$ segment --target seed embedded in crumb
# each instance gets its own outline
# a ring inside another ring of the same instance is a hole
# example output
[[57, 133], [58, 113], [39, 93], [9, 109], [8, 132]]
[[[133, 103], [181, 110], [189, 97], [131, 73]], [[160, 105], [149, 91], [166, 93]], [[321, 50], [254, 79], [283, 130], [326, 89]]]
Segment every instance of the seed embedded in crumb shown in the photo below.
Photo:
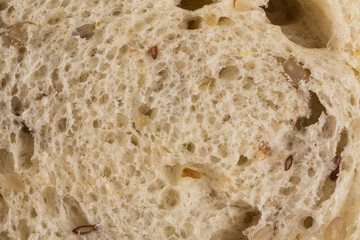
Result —
[[266, 158], [268, 154], [271, 150], [271, 149], [270, 145], [266, 142], [265, 141], [261, 141], [260, 145], [258, 149], [262, 155], [262, 160], [266, 159]]
[[83, 226], [79, 226], [73, 229], [72, 232], [78, 235], [81, 235], [90, 233], [94, 231], [98, 230], [98, 226], [96, 225], [81, 225]]
[[293, 161], [293, 156], [291, 155], [286, 159], [285, 164], [285, 168], [284, 166], [285, 170], [286, 171], [287, 171], [291, 168]]
[[199, 172], [195, 170], [185, 167], [182, 172], [182, 177], [190, 177], [195, 179], [199, 179], [202, 178], [202, 173]]
[[149, 49], [149, 53], [154, 60], [158, 57], [158, 48], [156, 45], [154, 46]]
[[263, 140], [260, 144], [259, 149], [261, 151], [264, 153], [266, 153], [270, 151], [271, 149], [268, 143], [264, 141]]

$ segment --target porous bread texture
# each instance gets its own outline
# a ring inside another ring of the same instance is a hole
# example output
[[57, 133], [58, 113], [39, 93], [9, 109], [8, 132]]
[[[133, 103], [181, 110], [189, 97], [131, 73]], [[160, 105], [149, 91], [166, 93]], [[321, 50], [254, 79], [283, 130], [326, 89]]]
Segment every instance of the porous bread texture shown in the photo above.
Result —
[[[289, 23], [272, 24], [263, 8], [267, 1], [224, 0], [205, 5], [193, 11], [180, 8], [185, 2], [162, 0], [123, 1], [97, 0], [6, 1], [0, 0], [0, 120], [2, 132], [0, 138], [0, 239], [80, 239], [71, 230], [83, 224], [98, 224], [99, 230], [85, 235], [82, 239], [274, 239], [322, 239], [333, 219], [340, 216], [347, 226], [347, 239], [357, 239], [360, 234], [359, 221], [359, 153], [360, 117], [359, 58], [355, 57], [359, 47], [359, 27], [355, 20], [360, 18], [358, 1], [298, 0], [304, 15], [295, 16]], [[335, 182], [328, 177], [336, 167], [333, 161], [335, 156], [341, 156], [340, 174]], [[203, 176], [199, 179], [181, 176], [184, 167], [198, 171]], [[297, 66], [307, 78], [298, 81], [292, 71], [283, 66]], [[154, 46], [159, 47], [156, 60], [147, 51]], [[292, 155], [292, 166], [285, 172], [284, 163]], [[307, 12], [313, 13], [309, 23]]]

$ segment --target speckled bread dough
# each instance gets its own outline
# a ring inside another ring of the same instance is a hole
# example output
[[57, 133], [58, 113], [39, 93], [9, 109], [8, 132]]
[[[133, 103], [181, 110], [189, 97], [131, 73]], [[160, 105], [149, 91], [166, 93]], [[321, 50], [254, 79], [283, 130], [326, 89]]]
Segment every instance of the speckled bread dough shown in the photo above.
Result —
[[[360, 235], [359, 205], [360, 193], [359, 157], [360, 115], [360, 2], [356, 0], [273, 0], [181, 0], [86, 0], [0, 0], [0, 239], [40, 240], [55, 239], [130, 239], [279, 240], [342, 239], [357, 240]], [[97, 225], [84, 228], [75, 228], [83, 225]], [[79, 237], [82, 230], [90, 233]]]

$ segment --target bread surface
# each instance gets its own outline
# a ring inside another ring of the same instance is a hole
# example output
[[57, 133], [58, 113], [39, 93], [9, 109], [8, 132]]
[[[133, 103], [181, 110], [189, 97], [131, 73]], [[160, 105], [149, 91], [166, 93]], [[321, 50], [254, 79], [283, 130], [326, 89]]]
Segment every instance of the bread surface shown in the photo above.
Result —
[[[360, 2], [355, 0], [253, 0], [183, 1], [163, 0], [87, 0], [38, 0], [32, 1], [0, 0], [0, 152], [0, 239], [162, 239], [259, 240], [358, 239], [360, 235], [359, 219], [360, 179], [359, 171], [360, 101]], [[77, 236], [81, 225], [97, 225], [87, 227], [88, 234]]]

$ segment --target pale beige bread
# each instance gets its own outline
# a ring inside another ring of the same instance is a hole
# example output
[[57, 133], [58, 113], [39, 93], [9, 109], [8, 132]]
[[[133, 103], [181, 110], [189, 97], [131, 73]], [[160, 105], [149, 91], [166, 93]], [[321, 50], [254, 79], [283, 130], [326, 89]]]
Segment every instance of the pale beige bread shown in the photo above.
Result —
[[[360, 2], [356, 0], [270, 0], [230, 0], [214, 1], [130, 0], [126, 1], [104, 0], [38, 0], [32, 1], [0, 0], [0, 121], [2, 132], [0, 136], [0, 239], [152, 239], [271, 240], [343, 239], [356, 240], [360, 235], [359, 211], [360, 207], [359, 145], [360, 127], [360, 34]], [[80, 225], [96, 225], [81, 229]], [[82, 230], [90, 233], [77, 236]]]

